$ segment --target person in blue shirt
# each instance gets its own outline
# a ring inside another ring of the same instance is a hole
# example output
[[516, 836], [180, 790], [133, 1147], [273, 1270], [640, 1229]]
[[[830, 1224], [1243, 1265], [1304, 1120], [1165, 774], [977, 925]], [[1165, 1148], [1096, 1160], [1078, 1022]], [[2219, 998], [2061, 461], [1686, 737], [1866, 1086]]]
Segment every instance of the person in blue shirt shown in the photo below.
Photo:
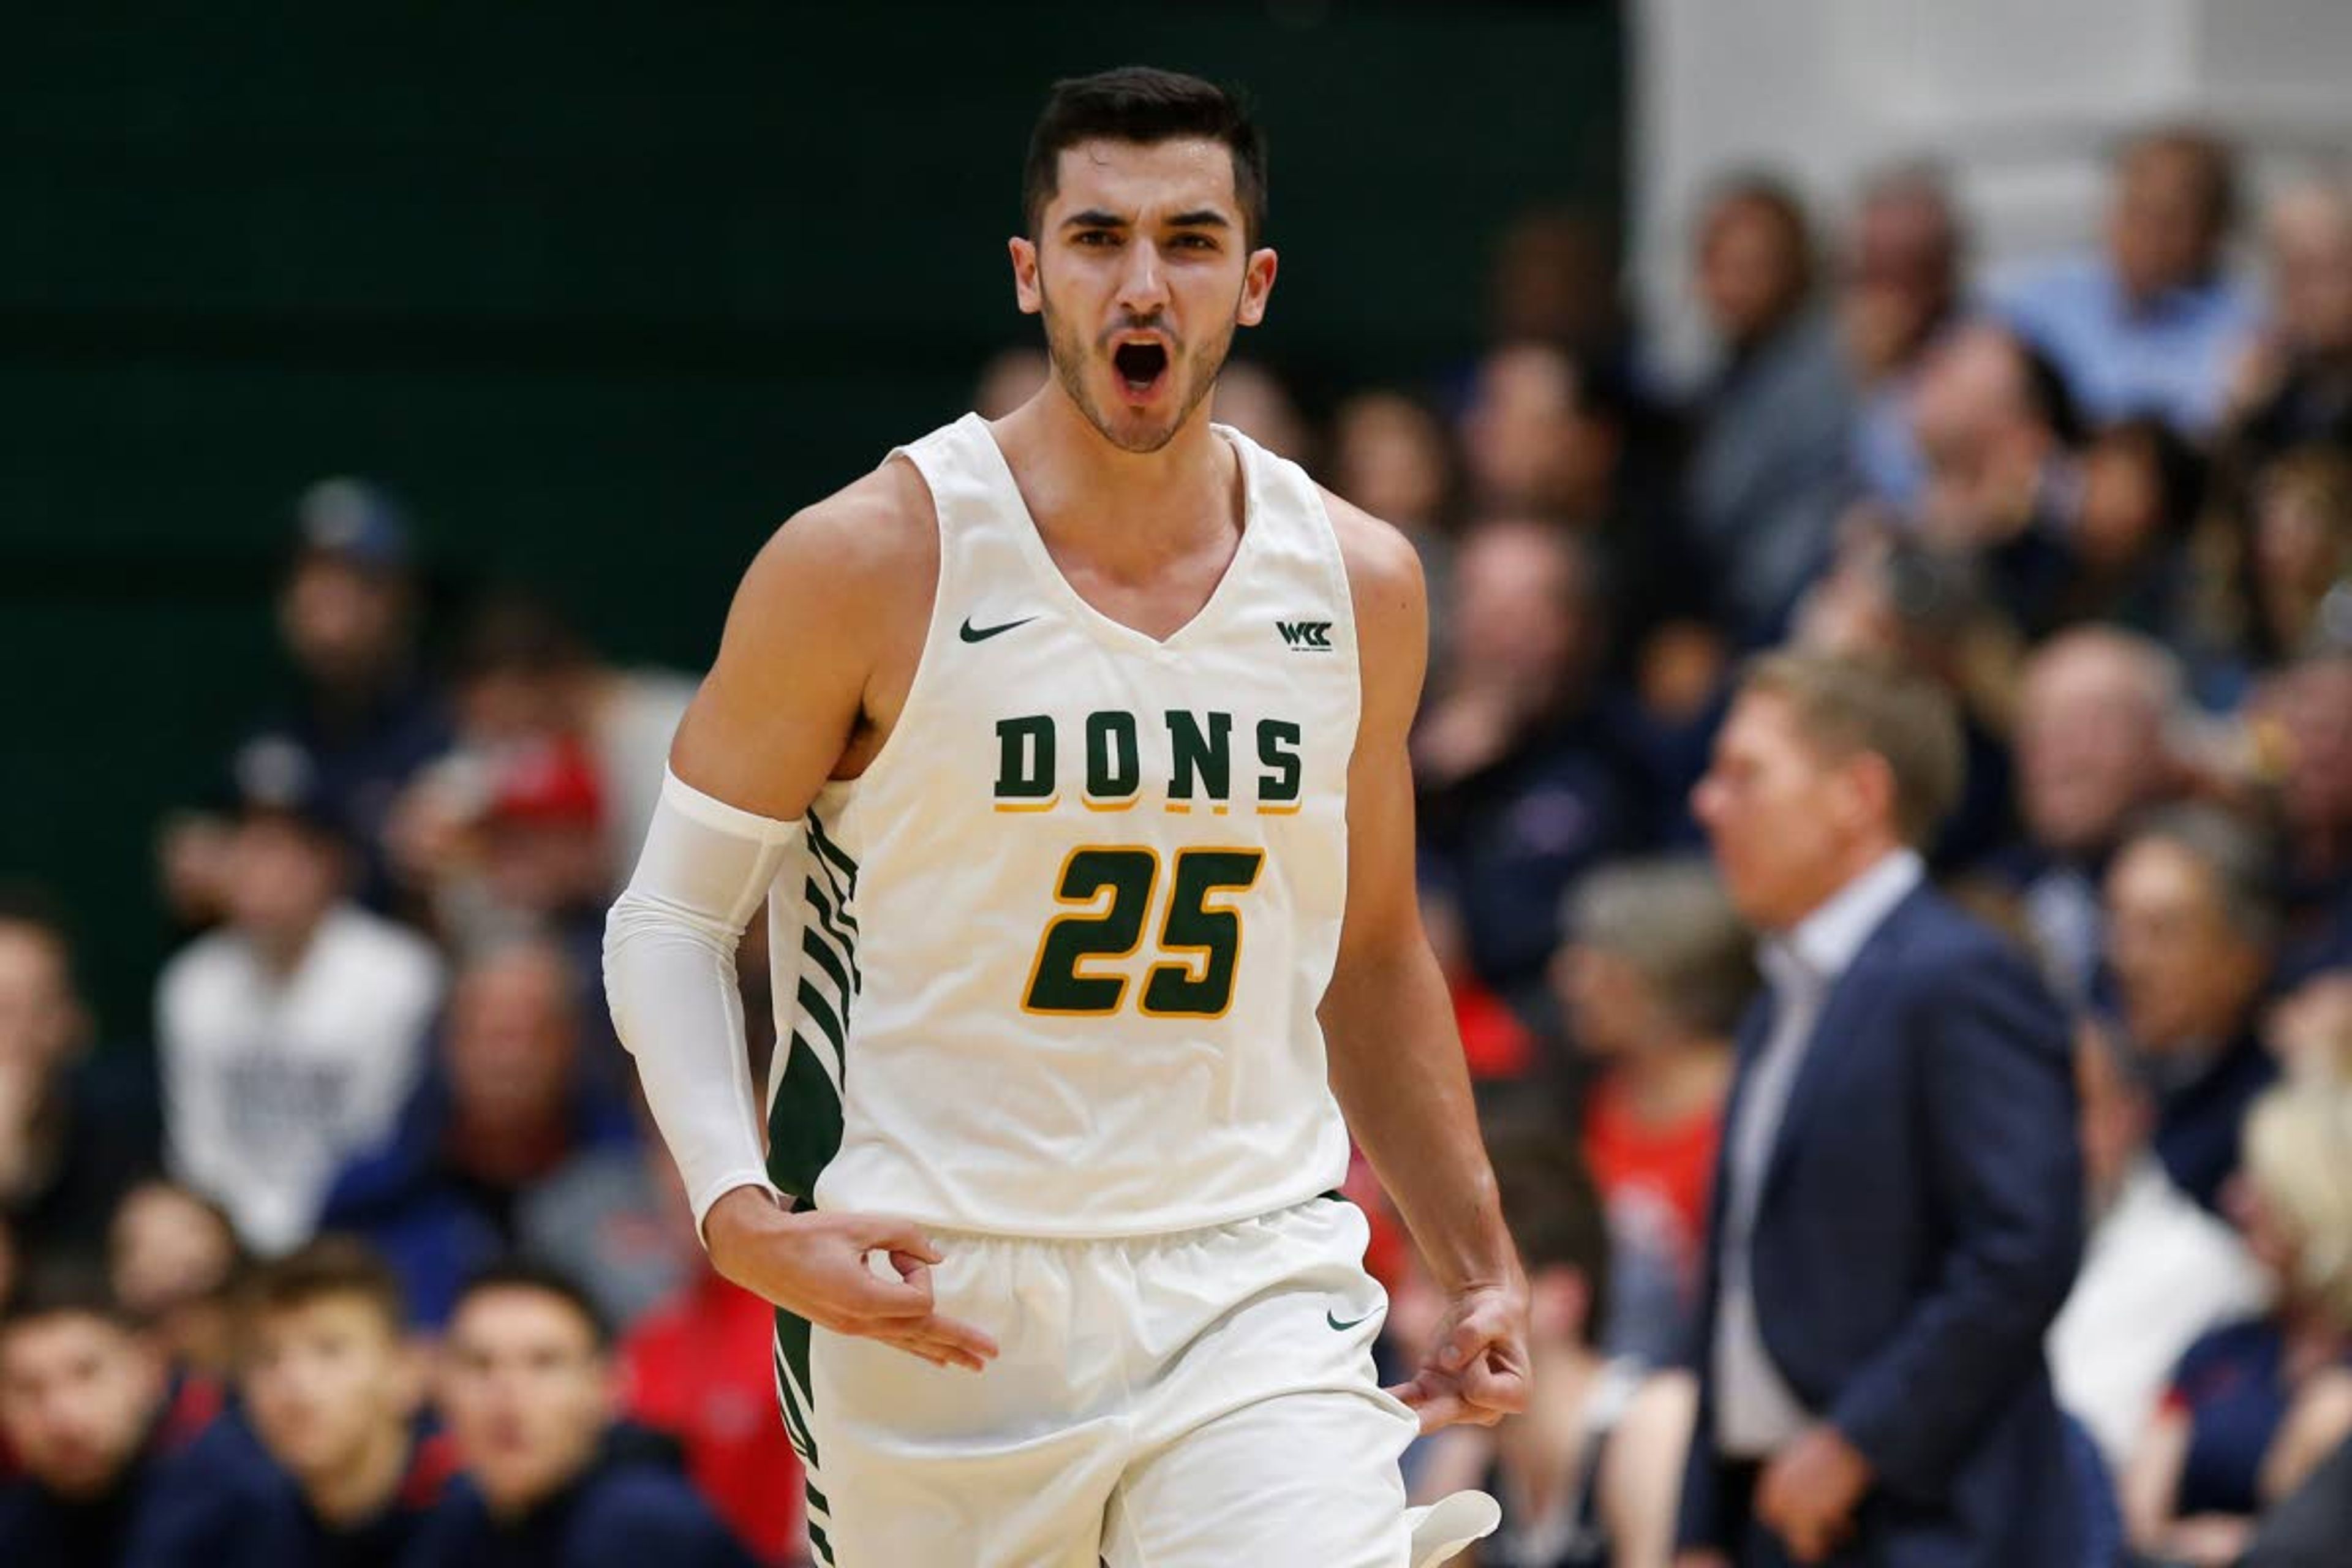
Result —
[[2101, 423], [2135, 415], [2154, 414], [2189, 435], [2207, 434], [2221, 417], [2232, 374], [2252, 339], [2259, 319], [2252, 296], [2222, 273], [2222, 249], [2235, 213], [2235, 178], [2231, 150], [2215, 137], [2187, 128], [2164, 128], [2126, 144], [2117, 160], [2102, 252], [2049, 265], [1997, 291], [2001, 313], [2058, 364], [2087, 415]]
[[447, 1443], [420, 1422], [424, 1392], [422, 1358], [410, 1342], [401, 1287], [388, 1264], [356, 1239], [328, 1235], [257, 1269], [240, 1296], [238, 1380], [247, 1423], [268, 1458], [275, 1482], [240, 1521], [236, 1549], [210, 1568], [394, 1568], [437, 1495], [452, 1462]]
[[588, 1065], [587, 1011], [593, 997], [561, 949], [541, 939], [515, 938], [473, 955], [455, 982], [434, 1054], [387, 1141], [347, 1163], [328, 1193], [320, 1224], [364, 1238], [393, 1267], [415, 1326], [430, 1332], [447, 1320], [459, 1289], [475, 1270], [528, 1242], [520, 1230], [526, 1196], [583, 1155], [632, 1145], [636, 1131], [626, 1100], [598, 1081]]
[[22, 1477], [0, 1489], [0, 1563], [10, 1568], [218, 1568], [193, 1546], [255, 1479], [241, 1456], [234, 1424], [210, 1397], [175, 1397], [166, 1360], [97, 1272], [76, 1260], [36, 1259], [0, 1320], [0, 1434], [23, 1468]]
[[2152, 1562], [2234, 1563], [2252, 1540], [2257, 1517], [2297, 1484], [2317, 1456], [2299, 1456], [2292, 1415], [2301, 1396], [2352, 1366], [2352, 1086], [2316, 1078], [2273, 1089], [2257, 1100], [2246, 1120], [2243, 1169], [2231, 1185], [2231, 1208], [2250, 1251], [2271, 1275], [2276, 1295], [2265, 1314], [2210, 1330], [2181, 1354], [2160, 1408], [2141, 1434], [2124, 1478], [2124, 1502], [2135, 1546]]
[[551, 1268], [509, 1261], [475, 1275], [459, 1295], [442, 1349], [438, 1402], [464, 1473], [446, 1491], [403, 1560], [403, 1568], [752, 1568], [755, 1561], [683, 1478], [674, 1448], [614, 1420], [614, 1373], [608, 1331], [582, 1287]]
[[2118, 848], [2105, 879], [2105, 958], [2132, 1061], [2157, 1099], [2153, 1149], [2176, 1187], [2218, 1213], [2225, 1184], [2240, 1163], [2242, 1125], [2252, 1104], [2277, 1076], [2278, 1063], [2261, 1040], [2260, 1024], [2281, 930], [2275, 851], [2260, 829], [2210, 804], [2158, 807], [2133, 826]]

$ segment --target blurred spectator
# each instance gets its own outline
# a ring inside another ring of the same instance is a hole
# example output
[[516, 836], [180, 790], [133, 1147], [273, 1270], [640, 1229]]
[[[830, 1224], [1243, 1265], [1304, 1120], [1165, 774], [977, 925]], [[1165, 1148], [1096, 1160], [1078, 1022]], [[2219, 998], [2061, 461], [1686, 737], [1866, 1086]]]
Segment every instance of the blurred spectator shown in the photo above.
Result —
[[2266, 1502], [2276, 1503], [2300, 1488], [2352, 1434], [2352, 1358], [2340, 1354], [2333, 1363], [2315, 1373], [2298, 1388], [2266, 1458], [2262, 1481]]
[[2291, 925], [2286, 965], [2293, 979], [2319, 967], [2352, 966], [2352, 644], [2315, 654], [2280, 673], [2257, 692], [2250, 708], [2254, 727], [2277, 762], [2276, 805], [2284, 837], [2286, 900]]
[[127, 1193], [113, 1218], [109, 1234], [110, 1274], [114, 1295], [145, 1328], [176, 1373], [219, 1381], [229, 1375], [234, 1361], [232, 1290], [244, 1258], [226, 1210], [196, 1192], [163, 1180], [151, 1180]]
[[320, 1220], [325, 1226], [357, 1233], [382, 1250], [399, 1276], [417, 1322], [429, 1328], [445, 1321], [465, 1276], [510, 1249], [518, 1238], [519, 1210], [533, 1188], [584, 1152], [634, 1137], [627, 1110], [584, 1079], [579, 1069], [584, 999], [575, 971], [561, 952], [541, 941], [518, 940], [488, 950], [466, 963], [453, 987], [434, 1066], [422, 1078], [387, 1141], [354, 1159], [334, 1182]]
[[1001, 351], [987, 362], [974, 388], [972, 406], [982, 417], [993, 421], [1010, 414], [1044, 388], [1052, 373], [1050, 360], [1045, 350], [1033, 346], [1016, 346]]
[[1637, 413], [1616, 381], [1554, 344], [1527, 340], [1493, 348], [1478, 363], [1459, 428], [1469, 499], [1480, 515], [1532, 516], [1581, 535], [1597, 562], [1611, 610], [1611, 637], [1628, 651], [1662, 618], [1704, 610], [1706, 597], [1695, 581], [1668, 482], [1651, 470], [1653, 443], [1640, 438]]
[[2347, 1437], [2308, 1475], [2303, 1484], [2284, 1498], [2262, 1519], [2239, 1568], [2339, 1568], [2345, 1541], [2352, 1540], [2352, 1437]]
[[1456, 480], [1454, 454], [1444, 426], [1430, 409], [1402, 391], [1372, 390], [1355, 395], [1341, 404], [1332, 421], [1328, 482], [1333, 491], [1399, 529], [1411, 540], [1421, 558], [1432, 609], [1429, 667], [1441, 671], [1451, 653], [1450, 628], [1441, 614], [1450, 595]]
[[1929, 342], [1950, 325], [1960, 309], [1965, 244], [1960, 220], [1940, 172], [1926, 164], [1907, 164], [1883, 171], [1865, 182], [1849, 234], [1838, 306], [1845, 353], [1863, 402], [1855, 426], [1854, 468], [1864, 491], [1896, 508], [1915, 502], [1925, 475], [1912, 427], [1910, 403]]
[[2314, 180], [2292, 187], [2273, 203], [2267, 216], [2265, 238], [2273, 315], [2266, 330], [2240, 361], [2230, 389], [2233, 431], [2242, 458], [2259, 461], [2308, 442], [2352, 447], [2352, 195], [2340, 182]]
[[55, 908], [32, 889], [0, 889], [0, 1217], [28, 1251], [94, 1247], [122, 1193], [159, 1165], [162, 1124], [151, 1065], [142, 1050], [92, 1050], [89, 1011], [79, 995], [69, 938]]
[[2338, 447], [2305, 447], [2291, 449], [2257, 472], [2252, 488], [2241, 577], [2243, 598], [2242, 636], [2246, 653], [2257, 668], [2267, 668], [2333, 647], [2352, 647], [2352, 456]]
[[2100, 885], [2127, 824], [2141, 809], [2177, 795], [2187, 781], [2168, 740], [2183, 696], [2179, 663], [2161, 645], [2137, 634], [2105, 626], [2083, 626], [2058, 635], [2033, 650], [2020, 686], [2014, 738], [2017, 799], [2025, 836], [1996, 870], [2017, 891], [2026, 926], [2053, 988], [2072, 1006], [2089, 1003], [2105, 943]]
[[615, 1395], [609, 1337], [584, 1295], [562, 1276], [520, 1264], [488, 1269], [467, 1284], [458, 1298], [441, 1354], [439, 1404], [464, 1472], [424, 1524], [404, 1568], [473, 1568], [485, 1563], [557, 1564], [572, 1568], [751, 1568], [753, 1560], [677, 1472], [673, 1452], [613, 1423]]
[[2161, 420], [2142, 416], [2109, 426], [2095, 434], [2084, 452], [2079, 472], [2081, 488], [2071, 542], [2072, 571], [2050, 618], [2058, 623], [2089, 619], [2118, 623], [2179, 646], [2186, 638], [2190, 620], [2188, 542], [2204, 507], [2206, 462], [2185, 440]]
[[1748, 932], [1703, 860], [1616, 862], [1587, 875], [1571, 890], [1563, 923], [1572, 938], [1553, 961], [1552, 979], [1571, 1040], [1601, 1073], [1586, 1090], [1581, 1130], [1584, 1152], [1606, 1202], [1611, 1238], [1613, 1311], [1593, 1326], [1609, 1352], [1664, 1366], [1683, 1359], [1699, 1279], [1707, 1207], [1731, 1067], [1730, 1037], [1758, 984]]
[[1310, 430], [1286, 388], [1272, 371], [1254, 362], [1228, 359], [1218, 375], [1212, 402], [1212, 418], [1240, 431], [1274, 454], [1311, 468], [1315, 467], [1315, 446]]
[[2280, 1089], [2262, 1097], [2246, 1121], [2246, 1170], [2232, 1189], [2231, 1210], [2252, 1252], [2273, 1278], [2278, 1296], [2270, 1314], [2208, 1332], [2188, 1350], [2173, 1373], [2164, 1407], [2137, 1448], [2123, 1489], [2134, 1544], [2145, 1553], [2203, 1567], [2234, 1563], [2251, 1540], [2253, 1515], [2299, 1485], [2316, 1456], [2291, 1467], [2279, 1465], [2279, 1441], [2295, 1396], [2319, 1376], [2343, 1365], [2352, 1344], [2352, 1086], [2323, 1081]]
[[[387, 813], [411, 776], [451, 744], [446, 705], [420, 671], [411, 528], [395, 501], [366, 480], [335, 477], [310, 486], [297, 501], [295, 551], [278, 603], [278, 626], [299, 684], [292, 700], [247, 732], [247, 742], [274, 734], [290, 737], [312, 756], [321, 816], [360, 852], [356, 894], [370, 906], [382, 908], [392, 892], [381, 854]], [[165, 833], [164, 884], [174, 909], [193, 923], [205, 923], [223, 912], [226, 891], [219, 883], [222, 825], [200, 816], [183, 817]]]
[[2031, 969], [2000, 939], [1926, 889], [1918, 850], [1958, 793], [1959, 724], [1948, 701], [1928, 681], [1816, 655], [1782, 654], [1758, 664], [1744, 680], [1696, 802], [1731, 899], [1768, 940], [1761, 959], [1772, 988], [1745, 1020], [1709, 1237], [1710, 1275], [1701, 1310], [1703, 1398], [1681, 1505], [1680, 1545], [1752, 1565], [1840, 1557], [1892, 1565], [1995, 1561], [2080, 1563], [2089, 1509], [2069, 1471], [2069, 1446], [2040, 1349], [2079, 1261], [2082, 1185], [2063, 1017]]
[[499, 786], [502, 761], [509, 752], [579, 756], [596, 781], [601, 801], [604, 893], [616, 889], [644, 843], [676, 727], [697, 687], [694, 677], [659, 668], [619, 668], [602, 659], [552, 608], [530, 596], [509, 593], [490, 596], [471, 614], [458, 638], [455, 693], [460, 741], [457, 752], [420, 777], [397, 804], [388, 828], [395, 869], [414, 886], [429, 892], [472, 870], [470, 829], [478, 823]]
[[2217, 1209], [2223, 1183], [2238, 1164], [2240, 1127], [2248, 1108], [2278, 1071], [2256, 1033], [2257, 1006], [2271, 974], [2280, 923], [2270, 847], [2258, 832], [2218, 807], [2201, 805], [2165, 806], [2134, 826], [2119, 848], [2106, 879], [2107, 960], [2115, 980], [2124, 1037], [2137, 1068], [2154, 1089], [2158, 1110], [2153, 1148], [2175, 1184], [2200, 1203]]
[[722, 1279], [707, 1263], [675, 1168], [656, 1146], [641, 1158], [641, 1166], [660, 1165], [661, 1219], [683, 1268], [680, 1287], [625, 1335], [619, 1349], [623, 1406], [631, 1418], [677, 1439], [684, 1449], [687, 1468], [698, 1489], [765, 1563], [798, 1563], [806, 1551], [801, 1468], [777, 1410], [773, 1367], [776, 1316], [769, 1302]]
[[1592, 418], [1589, 376], [1565, 351], [1542, 342], [1522, 342], [1497, 347], [1481, 358], [1458, 430], [1471, 502], [1480, 512], [1520, 512], [1595, 525], [1614, 503], [1611, 482], [1620, 434], [1607, 417]]
[[443, 985], [440, 962], [414, 933], [357, 908], [347, 896], [351, 866], [310, 755], [293, 742], [273, 737], [247, 744], [235, 764], [244, 808], [226, 887], [226, 925], [192, 943], [166, 966], [157, 990], [157, 1033], [171, 1164], [178, 1177], [225, 1204], [247, 1246], [267, 1256], [285, 1251], [306, 1237], [334, 1173], [347, 1157], [385, 1136], [422, 1064], [424, 1032]]
[[1343, 401], [1333, 419], [1330, 483], [1336, 492], [1403, 531], [1423, 549], [1446, 532], [1453, 521], [1455, 485], [1454, 460], [1444, 426], [1429, 408], [1402, 391], [1370, 390]]
[[[1478, 1568], [1539, 1568], [1606, 1563], [1623, 1568], [1664, 1568], [1671, 1552], [1683, 1457], [1690, 1433], [1696, 1390], [1685, 1372], [1653, 1373], [1639, 1359], [1609, 1356], [1599, 1344], [1600, 1325], [1611, 1317], [1611, 1245], [1599, 1193], [1565, 1126], [1532, 1104], [1519, 1104], [1489, 1122], [1486, 1139], [1507, 1224], [1519, 1247], [1529, 1286], [1531, 1371], [1541, 1391], [1533, 1407], [1492, 1429], [1454, 1427], [1433, 1439], [1412, 1493], [1424, 1501], [1465, 1487], [1479, 1487], [1503, 1502], [1502, 1528], [1465, 1559]], [[1407, 1326], [1435, 1322], [1443, 1303], [1417, 1299], [1402, 1315]], [[1419, 1299], [1436, 1294], [1416, 1266], [1404, 1289]]]
[[1640, 802], [1624, 746], [1594, 700], [1591, 686], [1602, 633], [1590, 555], [1576, 538], [1536, 521], [1504, 518], [1478, 524], [1465, 539], [1458, 559], [1451, 618], [1457, 630], [1456, 658], [1425, 706], [1413, 739], [1424, 873], [1433, 892], [1457, 907], [1475, 971], [1508, 1003], [1519, 1005], [1538, 988], [1553, 946], [1561, 892], [1575, 876], [1608, 856], [1638, 847]]
[[[1472, 963], [1459, 910], [1443, 896], [1424, 888], [1420, 900], [1423, 922], [1447, 987], [1466, 1066], [1474, 1083], [1517, 1080], [1535, 1075], [1542, 1069], [1545, 1040], [1484, 983]], [[1361, 1173], [1370, 1181], [1369, 1165]], [[1376, 1221], [1375, 1244], [1381, 1239]]]
[[1487, 283], [1487, 339], [1493, 342], [1532, 341], [1557, 343], [1589, 363], [1615, 365], [1624, 354], [1627, 328], [1621, 307], [1616, 237], [1605, 225], [1587, 214], [1557, 207], [1537, 207], [1519, 214], [1503, 227], [1496, 242]]
[[477, 759], [479, 795], [447, 823], [453, 833], [433, 874], [432, 905], [436, 925], [459, 955], [518, 937], [547, 933], [562, 943], [585, 975], [593, 973], [596, 935], [611, 889], [604, 782], [586, 748], [568, 735], [520, 740]]
[[2048, 1349], [2061, 1405], [2089, 1429], [2109, 1468], [2120, 1468], [2155, 1413], [2175, 1363], [2192, 1342], [2208, 1331], [2263, 1309], [2269, 1298], [2268, 1281], [2233, 1229], [2178, 1189], [2152, 1151], [2155, 1101], [2106, 1031], [2087, 1021], [2078, 1025], [2075, 1062], [2091, 1229], [2082, 1273], [2049, 1335]]
[[1745, 175], [1718, 185], [1700, 221], [1696, 268], [1698, 298], [1721, 348], [1722, 370], [1700, 405], [1685, 493], [1693, 552], [1704, 562], [1725, 626], [1744, 647], [1773, 641], [1804, 585], [1828, 560], [1837, 514], [1852, 490], [1853, 389], [1832, 319], [1812, 306], [1814, 259], [1805, 216], [1793, 192], [1769, 177]]
[[263, 1267], [242, 1291], [239, 1384], [253, 1430], [284, 1476], [238, 1523], [252, 1568], [354, 1568], [395, 1564], [446, 1479], [452, 1460], [446, 1440], [425, 1436], [419, 1424], [425, 1380], [419, 1352], [409, 1342], [398, 1283], [384, 1264], [362, 1245], [327, 1237]]
[[2231, 152], [2221, 140], [2197, 130], [2171, 127], [2139, 136], [2126, 146], [2116, 162], [2103, 253], [2051, 265], [2005, 290], [2000, 306], [2021, 331], [2053, 358], [2091, 416], [2105, 421], [2146, 414], [2158, 416], [2185, 433], [2202, 435], [2217, 425], [2233, 369], [2259, 320], [2252, 300], [2223, 272], [2223, 249], [2233, 217], [2235, 176]]
[[1913, 406], [1915, 427], [1927, 473], [1914, 519], [1918, 529], [1934, 545], [1982, 555], [2000, 602], [2021, 630], [2038, 637], [2055, 625], [2078, 569], [2073, 542], [2080, 510], [2081, 479], [2075, 449], [2083, 436], [2069, 389], [2052, 364], [2022, 341], [1997, 325], [1963, 324], [1938, 340], [1923, 364]]
[[23, 1478], [0, 1488], [0, 1561], [12, 1568], [111, 1568], [116, 1563], [174, 1560], [152, 1555], [177, 1535], [177, 1518], [203, 1501], [207, 1480], [189, 1452], [200, 1423], [174, 1410], [168, 1398], [165, 1364], [98, 1277], [76, 1268], [36, 1268], [0, 1315], [0, 1427], [23, 1468]]
[[680, 1223], [674, 1205], [680, 1202], [675, 1165], [649, 1125], [641, 1095], [631, 1095], [629, 1108], [637, 1120], [635, 1142], [614, 1142], [585, 1150], [519, 1195], [514, 1219], [517, 1250], [557, 1268], [582, 1284], [608, 1324], [625, 1335], [655, 1307], [681, 1289], [704, 1264], [701, 1243], [690, 1222]]
[[1929, 852], [1929, 865], [1940, 870], [1971, 867], [2014, 838], [2011, 755], [2000, 737], [2016, 637], [1989, 600], [1980, 563], [1966, 552], [1938, 546], [1890, 525], [1875, 508], [1864, 506], [1848, 515], [1831, 568], [1807, 593], [1797, 608], [1790, 646], [1803, 651], [1906, 668], [1932, 679], [1958, 705], [1964, 750], [1960, 799], [1946, 818]]
[[2334, 1078], [2352, 1082], [2352, 969], [2333, 969], [2312, 975], [2281, 999], [2271, 1010], [2265, 1039], [2286, 1076], [2298, 1079]]

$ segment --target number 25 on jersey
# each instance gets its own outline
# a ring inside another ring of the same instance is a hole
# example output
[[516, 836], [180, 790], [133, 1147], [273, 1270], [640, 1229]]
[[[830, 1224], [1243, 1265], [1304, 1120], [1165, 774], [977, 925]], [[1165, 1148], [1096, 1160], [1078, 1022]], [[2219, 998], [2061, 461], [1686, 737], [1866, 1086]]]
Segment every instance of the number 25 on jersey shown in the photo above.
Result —
[[[1129, 958], [1139, 951], [1161, 879], [1160, 853], [1147, 847], [1084, 847], [1070, 852], [1055, 888], [1056, 901], [1074, 910], [1051, 921], [1042, 935], [1023, 1002], [1025, 1012], [1048, 1016], [1102, 1016], [1116, 1014], [1127, 1001], [1132, 979], [1123, 972], [1100, 973], [1091, 965]], [[1255, 885], [1265, 856], [1261, 849], [1195, 847], [1175, 854], [1156, 946], [1161, 961], [1151, 963], [1139, 988], [1136, 1007], [1147, 1017], [1221, 1018], [1231, 1007], [1243, 928], [1242, 911], [1219, 896], [1244, 893]]]

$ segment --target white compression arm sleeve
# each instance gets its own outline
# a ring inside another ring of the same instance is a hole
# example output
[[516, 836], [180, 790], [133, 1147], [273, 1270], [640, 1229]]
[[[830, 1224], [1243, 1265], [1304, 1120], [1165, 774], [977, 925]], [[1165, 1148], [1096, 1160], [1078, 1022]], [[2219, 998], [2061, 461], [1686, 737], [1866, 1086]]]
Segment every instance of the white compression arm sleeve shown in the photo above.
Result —
[[777, 823], [727, 805], [694, 789], [667, 772], [633, 879], [608, 915], [604, 943], [604, 986], [617, 1032], [635, 1059], [650, 1110], [683, 1179], [698, 1233], [709, 1207], [729, 1190], [750, 1184], [772, 1192], [761, 1154], [760, 1105], [750, 1070], [735, 954], [742, 934], [798, 837], [800, 823]]

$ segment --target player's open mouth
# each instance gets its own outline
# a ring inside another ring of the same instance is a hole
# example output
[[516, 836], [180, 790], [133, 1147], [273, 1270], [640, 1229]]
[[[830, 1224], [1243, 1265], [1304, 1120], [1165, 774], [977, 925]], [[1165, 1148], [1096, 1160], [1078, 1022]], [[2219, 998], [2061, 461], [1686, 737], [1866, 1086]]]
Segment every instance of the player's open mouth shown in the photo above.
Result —
[[1124, 389], [1132, 400], [1140, 402], [1149, 398], [1157, 391], [1169, 368], [1169, 353], [1165, 346], [1156, 342], [1135, 341], [1118, 344], [1113, 353], [1113, 363]]

